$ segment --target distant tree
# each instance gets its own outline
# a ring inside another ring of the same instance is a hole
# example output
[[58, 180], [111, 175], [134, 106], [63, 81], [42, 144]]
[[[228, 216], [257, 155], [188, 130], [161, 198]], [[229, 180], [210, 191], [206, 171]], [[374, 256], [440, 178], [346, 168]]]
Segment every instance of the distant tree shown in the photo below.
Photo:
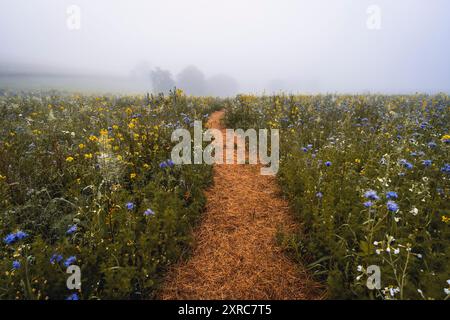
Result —
[[153, 92], [158, 93], [167, 93], [175, 87], [175, 82], [172, 77], [172, 75], [169, 70], [164, 70], [158, 67], [157, 67], [150, 72], [150, 76], [152, 84]]
[[238, 82], [232, 77], [224, 74], [221, 74], [210, 77], [207, 82], [207, 91], [209, 95], [225, 97], [229, 96], [237, 95], [239, 88]]
[[201, 96], [206, 94], [207, 85], [206, 82], [205, 77], [202, 71], [200, 71], [197, 67], [193, 66], [188, 66], [179, 73], [177, 77], [177, 86], [188, 94], [193, 95]]

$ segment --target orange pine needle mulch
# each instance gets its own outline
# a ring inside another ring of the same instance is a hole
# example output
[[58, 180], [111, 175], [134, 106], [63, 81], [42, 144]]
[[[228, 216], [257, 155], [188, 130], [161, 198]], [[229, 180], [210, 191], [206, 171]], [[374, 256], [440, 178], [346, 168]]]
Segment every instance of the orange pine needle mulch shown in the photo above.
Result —
[[[298, 264], [286, 257], [276, 243], [275, 236], [278, 228], [285, 230], [294, 230], [296, 226], [290, 216], [288, 203], [281, 196], [274, 176], [260, 176], [260, 165], [251, 165], [224, 164], [214, 166], [214, 185], [206, 192], [207, 202], [205, 217], [194, 234], [195, 244], [192, 254], [186, 261], [181, 261], [170, 270], [159, 294], [159, 299], [243, 299], [247, 300], [278, 299], [320, 299], [322, 294], [321, 286], [312, 280], [305, 270]], [[225, 112], [219, 111], [212, 114], [208, 124], [210, 128], [222, 129], [225, 136], [225, 131], [221, 126], [220, 121]]]

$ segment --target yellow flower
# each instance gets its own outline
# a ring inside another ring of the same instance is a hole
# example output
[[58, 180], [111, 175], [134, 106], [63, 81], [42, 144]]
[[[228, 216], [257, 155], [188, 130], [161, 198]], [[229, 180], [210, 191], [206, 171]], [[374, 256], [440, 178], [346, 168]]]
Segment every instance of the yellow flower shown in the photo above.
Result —
[[78, 145], [79, 149], [83, 149], [85, 146], [85, 145], [81, 143], [81, 144]]
[[76, 179], [77, 184], [80, 184], [81, 183], [81, 179], [79, 178]]
[[36, 129], [32, 131], [34, 135], [40, 135], [42, 132], [39, 130]]
[[128, 125], [129, 128], [131, 129], [135, 128], [135, 124], [132, 122], [131, 121]]
[[120, 162], [121, 161], [123, 160], [123, 157], [120, 155], [118, 155], [117, 158]]
[[117, 151], [121, 148], [118, 146], [114, 146], [113, 150], [114, 148], [114, 151]]
[[140, 136], [138, 135], [140, 134], [135, 133], [134, 136], [134, 140], [138, 140]]
[[105, 129], [101, 129], [100, 131], [100, 135], [104, 136], [108, 135], [108, 131]]
[[444, 142], [448, 143], [450, 140], [450, 135], [447, 134], [445, 135], [441, 138], [442, 143], [443, 142]]
[[132, 179], [136, 178], [137, 174], [135, 173], [131, 173], [130, 176], [131, 180]]
[[88, 153], [84, 155], [85, 159], [92, 159], [93, 156], [92, 153]]
[[3, 180], [7, 179], [6, 178], [6, 176], [0, 175], [0, 181]]
[[359, 163], [357, 164], [361, 163], [361, 160], [357, 158], [356, 160], [355, 158], [355, 163]]
[[74, 158], [70, 156], [66, 158], [66, 162], [70, 162], [74, 161]]
[[148, 169], [150, 167], [149, 164], [146, 163], [142, 166], [146, 169]]
[[450, 221], [450, 217], [449, 217], [445, 215], [443, 215], [442, 218], [442, 222], [447, 223], [449, 223]]
[[114, 125], [111, 127], [115, 130], [118, 130], [119, 128], [119, 126], [115, 125]]
[[89, 140], [95, 142], [93, 141], [98, 141], [98, 138], [96, 136], [92, 135], [89, 137]]

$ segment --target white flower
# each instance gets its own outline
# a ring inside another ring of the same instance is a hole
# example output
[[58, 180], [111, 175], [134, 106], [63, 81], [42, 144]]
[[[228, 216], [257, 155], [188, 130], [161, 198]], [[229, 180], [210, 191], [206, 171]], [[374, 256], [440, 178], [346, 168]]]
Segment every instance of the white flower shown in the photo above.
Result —
[[401, 218], [399, 217], [394, 217], [395, 222], [399, 223], [397, 222], [399, 222]]
[[386, 250], [386, 252], [390, 253], [391, 250], [390, 247], [387, 247]]
[[444, 288], [444, 290], [445, 294], [450, 295], [450, 289], [446, 288]]
[[447, 285], [448, 283], [450, 286], [450, 279], [448, 279], [447, 281]]
[[378, 249], [377, 248], [375, 252], [377, 252], [375, 253], [379, 255], [380, 254], [382, 250]]
[[400, 250], [401, 249], [398, 248], [394, 249], [394, 254], [399, 254]]
[[378, 241], [374, 241], [373, 244], [376, 246], [378, 246], [379, 242]]
[[361, 267], [363, 266], [359, 265], [357, 267], [357, 271], [360, 272], [361, 272], [363, 268]]
[[410, 209], [410, 213], [415, 216], [416, 215], [418, 214], [418, 209], [414, 207], [411, 211]]
[[360, 275], [356, 277], [356, 280], [359, 281], [360, 280], [362, 276]]
[[421, 254], [417, 254], [417, 257], [420, 259], [422, 259], [422, 255]]

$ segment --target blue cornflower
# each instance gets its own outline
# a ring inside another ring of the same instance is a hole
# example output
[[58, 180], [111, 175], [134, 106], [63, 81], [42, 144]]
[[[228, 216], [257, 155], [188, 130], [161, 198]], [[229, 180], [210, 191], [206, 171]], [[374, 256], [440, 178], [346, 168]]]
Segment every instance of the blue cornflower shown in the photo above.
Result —
[[377, 195], [376, 191], [372, 190], [369, 190], [365, 192], [364, 197], [371, 200], [379, 200], [379, 196]]
[[316, 197], [318, 198], [322, 198], [323, 197], [323, 193], [319, 191], [319, 192], [316, 193]]
[[308, 144], [307, 147], [308, 149], [312, 149], [313, 147], [313, 145], [312, 144]]
[[130, 202], [127, 202], [129, 203], [125, 203], [127, 204], [125, 205], [128, 210], [133, 210], [135, 206], [134, 203]]
[[9, 234], [3, 239], [5, 243], [9, 245], [14, 243], [17, 241], [25, 238], [28, 237], [28, 234], [22, 231], [18, 231], [15, 233], [11, 233]]
[[325, 164], [328, 168], [329, 167], [333, 164], [329, 161], [326, 161]]
[[386, 193], [386, 198], [389, 199], [396, 199], [398, 198], [398, 194], [397, 193], [393, 191], [390, 191]]
[[12, 265], [13, 269], [17, 270], [18, 269], [22, 266], [21, 265], [19, 261], [17, 260], [16, 260], [12, 262]]
[[443, 165], [445, 166], [441, 168], [441, 172], [445, 173], [446, 174], [450, 174], [450, 163], [449, 165], [448, 163]]
[[372, 201], [368, 201], [364, 203], [364, 206], [367, 208], [371, 207], [372, 205], [373, 207], [373, 202]]
[[153, 215], [155, 214], [153, 210], [149, 208], [150, 209], [148, 209], [144, 211], [144, 215], [148, 216]]
[[16, 235], [15, 233], [11, 233], [9, 234], [4, 238], [4, 242], [9, 245], [10, 244], [14, 243], [16, 240]]
[[65, 266], [68, 267], [73, 264], [76, 260], [76, 257], [75, 256], [71, 256], [65, 260], [64, 263]]
[[433, 141], [432, 141], [428, 143], [428, 147], [430, 148], [434, 148], [438, 145]]
[[398, 204], [393, 201], [388, 201], [387, 204], [387, 209], [392, 212], [394, 212], [398, 211], [399, 207]]
[[29, 236], [28, 235], [28, 234], [24, 232], [19, 230], [19, 231], [16, 232], [16, 238], [19, 240], [23, 239]]
[[413, 165], [405, 159], [401, 159], [399, 162], [401, 165], [407, 169], [412, 169], [413, 167]]
[[159, 166], [159, 167], [163, 169], [166, 168], [167, 168], [168, 164], [167, 165], [166, 161], [164, 161], [160, 163]]
[[79, 300], [79, 298], [77, 294], [78, 293], [74, 293], [70, 295], [65, 299], [68, 300]]
[[50, 259], [50, 263], [53, 264], [58, 263], [63, 260], [63, 256], [60, 254], [56, 254], [56, 253], [52, 255]]
[[72, 234], [77, 231], [77, 225], [73, 224], [75, 225], [70, 226], [68, 230], [65, 232], [68, 234]]
[[308, 152], [308, 149], [305, 147], [303, 147], [302, 150], [304, 152]]
[[432, 160], [423, 160], [423, 164], [426, 168], [427, 167], [431, 166], [432, 162]]
[[166, 162], [169, 167], [173, 167], [174, 166], [174, 162], [170, 159], [169, 158]]

